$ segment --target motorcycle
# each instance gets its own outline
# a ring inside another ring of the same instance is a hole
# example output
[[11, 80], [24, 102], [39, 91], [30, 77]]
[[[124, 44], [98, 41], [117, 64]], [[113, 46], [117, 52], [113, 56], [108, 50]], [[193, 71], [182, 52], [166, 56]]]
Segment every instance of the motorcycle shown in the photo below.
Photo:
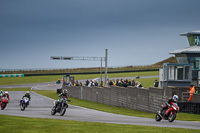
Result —
[[0, 102], [1, 108], [1, 110], [4, 110], [6, 107], [8, 103], [8, 98], [6, 97], [2, 97], [1, 100], [1, 104]]
[[[177, 103], [173, 103], [170, 105], [168, 105], [168, 109], [164, 110], [163, 111], [159, 113], [159, 111], [156, 113], [155, 120], [159, 122], [159, 121], [163, 120], [161, 119], [168, 120], [169, 122], [173, 122], [175, 120], [176, 116], [176, 115], [179, 111], [179, 105], [178, 107]], [[165, 105], [161, 105], [162, 109], [164, 106]]]
[[59, 115], [62, 116], [65, 114], [67, 107], [68, 109], [68, 105], [67, 100], [69, 102], [72, 100], [68, 100], [65, 96], [65, 98], [63, 98], [62, 97], [61, 102], [57, 101], [54, 101], [54, 106], [51, 111], [51, 115], [55, 115], [57, 112], [61, 114]]
[[28, 97], [24, 97], [21, 102], [20, 107], [21, 107], [21, 111], [24, 111], [27, 106], [28, 108], [29, 102], [29, 98]]

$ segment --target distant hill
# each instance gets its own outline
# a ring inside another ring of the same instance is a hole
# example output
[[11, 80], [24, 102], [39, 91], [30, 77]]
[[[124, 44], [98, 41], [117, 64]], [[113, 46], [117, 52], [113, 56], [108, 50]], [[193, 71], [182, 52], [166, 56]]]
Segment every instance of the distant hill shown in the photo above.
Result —
[[177, 63], [176, 57], [172, 56], [162, 61], [158, 62], [154, 64], [151, 65], [153, 66], [163, 66], [163, 63]]

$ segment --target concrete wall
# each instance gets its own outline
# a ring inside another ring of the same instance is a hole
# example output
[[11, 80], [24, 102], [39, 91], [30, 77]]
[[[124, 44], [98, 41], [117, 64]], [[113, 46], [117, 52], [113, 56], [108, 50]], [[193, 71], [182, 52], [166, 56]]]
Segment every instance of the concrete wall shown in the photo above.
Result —
[[[107, 87], [91, 87], [81, 86], [83, 87], [77, 86], [79, 87], [73, 86], [71, 87], [69, 86], [62, 87], [68, 89], [68, 92], [69, 96], [90, 101], [104, 104], [114, 106], [128, 108], [135, 110], [136, 110], [155, 113], [156, 111], [160, 110], [160, 105], [164, 103], [171, 97], [174, 95], [178, 95], [180, 97], [179, 99], [181, 102], [182, 98], [182, 92], [186, 92], [190, 89], [186, 87], [172, 87], [158, 88], [152, 87], [148, 88], [122, 87], [115, 86]], [[197, 100], [200, 104], [200, 95], [195, 94], [197, 95], [194, 95], [193, 99], [196, 103]]]
[[76, 98], [82, 99], [94, 102], [101, 103], [108, 105], [133, 109], [134, 110], [138, 110], [148, 112], [155, 112], [160, 109], [160, 105], [164, 103], [171, 95], [173, 93], [168, 92], [168, 90], [165, 90], [167, 99], [163, 96], [164, 92], [164, 89], [158, 88], [144, 88], [126, 87], [128, 88], [115, 86], [109, 87], [91, 87], [81, 86], [83, 87], [77, 86], [79, 87], [74, 86], [70, 87], [71, 86], [65, 86], [62, 88], [66, 88], [68, 90], [69, 96]]

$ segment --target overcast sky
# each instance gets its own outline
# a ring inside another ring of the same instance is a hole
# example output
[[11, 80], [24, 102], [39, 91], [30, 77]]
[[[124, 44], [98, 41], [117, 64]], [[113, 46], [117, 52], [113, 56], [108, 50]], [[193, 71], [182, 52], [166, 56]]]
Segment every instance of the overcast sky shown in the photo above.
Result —
[[92, 67], [99, 67], [101, 62], [85, 61], [64, 61], [50, 60], [50, 56], [72, 56], [95, 57], [105, 57], [105, 49], [108, 49], [108, 67], [127, 66], [150, 65], [167, 58], [171, 56], [169, 52], [189, 46], [187, 38], [179, 35], [181, 33], [197, 30], [200, 30], [200, 21], [199, 12], [200, 0], [0, 0], [0, 69], [19, 68], [69, 68]]

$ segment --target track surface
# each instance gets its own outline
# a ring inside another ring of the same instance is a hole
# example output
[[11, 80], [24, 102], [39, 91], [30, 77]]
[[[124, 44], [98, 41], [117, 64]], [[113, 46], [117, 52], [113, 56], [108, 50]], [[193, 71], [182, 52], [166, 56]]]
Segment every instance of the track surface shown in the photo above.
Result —
[[121, 124], [142, 125], [149, 126], [166, 127], [183, 128], [200, 129], [200, 122], [176, 121], [178, 120], [176, 120], [171, 123], [167, 121], [156, 122], [154, 119], [129, 116], [115, 114], [89, 109], [71, 105], [70, 104], [64, 116], [59, 116], [61, 115], [57, 114], [53, 117], [50, 113], [53, 106], [53, 102], [54, 100], [38, 94], [31, 92], [31, 97], [32, 99], [29, 106], [25, 111], [21, 111], [19, 105], [19, 101], [21, 98], [25, 93], [24, 91], [10, 91], [9, 94], [11, 99], [10, 102], [5, 109], [6, 110], [0, 110], [0, 114], [19, 116], [31, 117], [40, 118], [47, 118], [56, 119], [69, 120], [86, 121], [93, 122], [110, 123]]

